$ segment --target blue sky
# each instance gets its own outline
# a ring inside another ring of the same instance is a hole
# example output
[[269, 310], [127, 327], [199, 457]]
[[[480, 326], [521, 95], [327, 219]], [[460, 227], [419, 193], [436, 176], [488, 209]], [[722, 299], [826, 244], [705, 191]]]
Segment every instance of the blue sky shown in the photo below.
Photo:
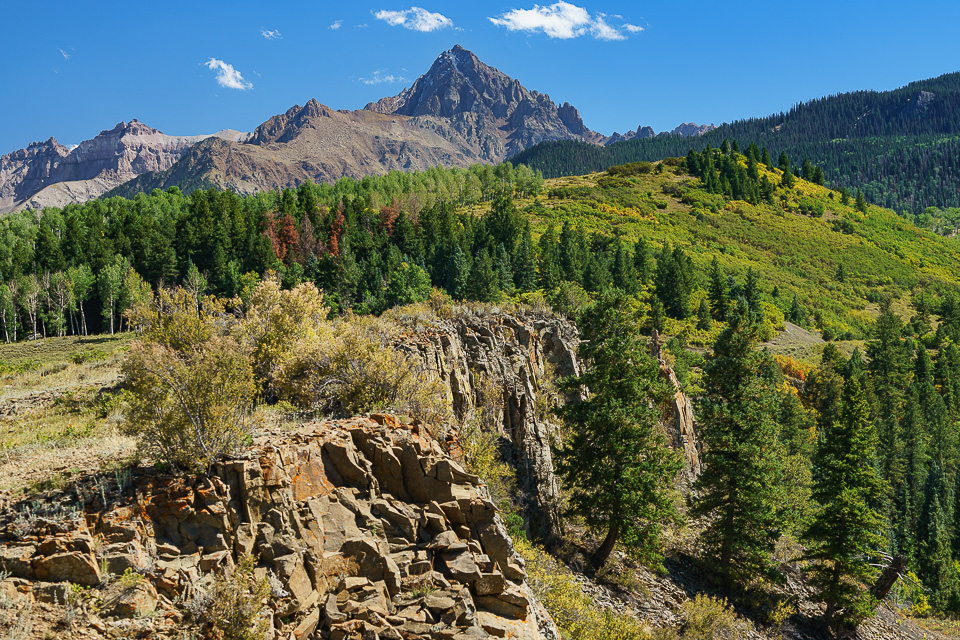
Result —
[[886, 89], [960, 69], [960, 1], [906, 3], [845, 1], [761, 2], [628, 2], [609, 0], [535, 3], [522, 0], [455, 2], [242, 2], [54, 2], [6, 3], [0, 25], [0, 88], [0, 154], [52, 136], [65, 144], [75, 144], [123, 120], [138, 119], [169, 134], [209, 133], [224, 128], [250, 130], [266, 119], [312, 97], [333, 108], [352, 109], [401, 90], [427, 69], [439, 53], [459, 43], [528, 87], [575, 105], [590, 128], [606, 133], [650, 125], [660, 132], [685, 121], [718, 123], [785, 110], [796, 102], [853, 89]]

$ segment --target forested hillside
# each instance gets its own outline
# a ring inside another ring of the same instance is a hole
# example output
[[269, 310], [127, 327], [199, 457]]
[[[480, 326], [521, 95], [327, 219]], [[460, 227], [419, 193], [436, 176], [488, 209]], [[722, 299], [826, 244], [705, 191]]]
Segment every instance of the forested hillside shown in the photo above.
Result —
[[583, 174], [626, 162], [685, 155], [690, 148], [718, 147], [725, 138], [768, 148], [775, 157], [784, 150], [798, 165], [805, 159], [823, 168], [827, 184], [853, 191], [860, 189], [870, 201], [903, 213], [920, 214], [928, 207], [960, 207], [960, 194], [956, 188], [960, 170], [960, 73], [955, 73], [913, 83], [891, 92], [859, 91], [821, 98], [795, 106], [787, 112], [725, 124], [705, 134], [688, 138], [672, 135], [619, 142], [604, 148], [575, 141], [545, 142], [515, 156], [512, 160], [540, 170], [548, 177]]
[[[222, 296], [244, 296], [269, 269], [279, 273], [287, 287], [308, 279], [324, 290], [334, 312], [376, 313], [394, 305], [424, 298], [432, 285], [459, 299], [491, 301], [540, 289], [557, 300], [616, 286], [630, 292], [654, 291], [668, 323], [689, 318], [698, 310], [716, 267], [739, 283], [756, 277], [773, 325], [784, 315], [799, 325], [819, 328], [828, 337], [866, 338], [882, 295], [900, 296], [914, 289], [933, 306], [959, 281], [960, 251], [955, 244], [845, 192], [836, 192], [764, 164], [765, 156], [753, 145], [742, 156], [729, 146], [660, 163], [627, 165], [602, 176], [544, 182], [531, 170], [506, 164], [341, 181], [243, 197], [224, 191], [198, 190], [186, 197], [176, 188], [130, 199], [113, 198], [34, 213], [19, 213], [0, 220], [0, 323], [8, 340], [25, 335], [117, 329], [122, 310], [135, 304], [147, 287], [185, 283]], [[808, 163], [801, 172], [819, 179], [819, 170]]]

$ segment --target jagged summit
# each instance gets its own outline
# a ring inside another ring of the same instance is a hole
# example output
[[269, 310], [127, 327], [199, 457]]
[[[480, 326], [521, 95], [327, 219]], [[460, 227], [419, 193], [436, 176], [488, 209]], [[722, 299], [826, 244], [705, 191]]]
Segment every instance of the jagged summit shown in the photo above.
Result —
[[456, 118], [471, 114], [483, 119], [500, 121], [499, 125], [512, 129], [510, 150], [543, 140], [583, 137], [589, 139], [601, 137], [585, 127], [578, 111], [568, 103], [558, 106], [545, 94], [525, 88], [519, 81], [484, 63], [473, 53], [459, 45], [440, 54], [427, 72], [399, 94], [367, 105], [365, 109], [386, 114]]
[[427, 72], [416, 80], [413, 85], [396, 96], [382, 99], [365, 107], [379, 112], [411, 116], [434, 116], [449, 117], [465, 112], [490, 110], [497, 117], [505, 117], [511, 109], [524, 100], [535, 102], [543, 98], [550, 99], [534, 91], [528, 91], [516, 80], [479, 60], [476, 55], [457, 44], [452, 49], [442, 52]]

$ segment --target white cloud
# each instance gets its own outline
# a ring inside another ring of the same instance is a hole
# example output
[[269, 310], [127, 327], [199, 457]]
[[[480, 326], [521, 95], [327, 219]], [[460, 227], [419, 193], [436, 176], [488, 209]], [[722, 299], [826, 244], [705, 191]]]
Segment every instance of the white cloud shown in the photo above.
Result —
[[277, 30], [261, 29], [260, 33], [262, 37], [269, 40], [282, 39], [282, 34]]
[[614, 41], [621, 40], [625, 40], [626, 36], [621, 32], [607, 23], [603, 15], [598, 15], [593, 21], [591, 28], [591, 32], [595, 38], [602, 40]]
[[379, 10], [374, 15], [377, 19], [382, 20], [393, 26], [401, 26], [407, 29], [422, 32], [430, 32], [445, 28], [453, 27], [453, 20], [439, 13], [433, 13], [419, 7], [414, 6], [405, 10], [399, 11]]
[[59, 49], [60, 54], [63, 56], [64, 60], [69, 60], [71, 54], [61, 48], [62, 49]]
[[385, 69], [378, 69], [373, 72], [370, 77], [366, 78], [362, 77], [356, 79], [360, 82], [367, 85], [373, 85], [387, 83], [392, 84], [405, 82], [406, 78], [402, 76], [387, 73]]
[[252, 89], [253, 85], [242, 77], [241, 73], [231, 65], [221, 60], [215, 58], [211, 58], [204, 64], [207, 68], [217, 71], [216, 80], [220, 86], [227, 88], [242, 90]]
[[338, 19], [329, 25], [329, 29], [333, 30], [337, 30], [341, 28], [343, 23], [343, 20]]
[[[606, 21], [607, 16], [602, 13], [591, 15], [586, 9], [564, 1], [559, 1], [549, 5], [534, 5], [532, 9], [513, 9], [498, 16], [487, 18], [495, 25], [505, 27], [510, 31], [542, 32], [550, 38], [570, 39], [589, 34], [597, 39], [611, 41], [627, 39], [624, 30], [630, 33], [638, 33], [642, 28], [627, 24], [617, 28]], [[617, 19], [621, 16], [609, 16]]]

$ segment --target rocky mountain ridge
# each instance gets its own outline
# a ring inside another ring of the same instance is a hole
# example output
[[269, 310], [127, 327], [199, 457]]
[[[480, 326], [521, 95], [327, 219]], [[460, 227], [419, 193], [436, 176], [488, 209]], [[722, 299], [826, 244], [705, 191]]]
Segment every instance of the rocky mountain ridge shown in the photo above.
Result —
[[0, 157], [0, 213], [23, 208], [39, 209], [48, 206], [63, 206], [97, 197], [139, 175], [169, 168], [188, 150], [199, 142], [211, 137], [235, 141], [244, 140], [247, 134], [227, 129], [210, 135], [169, 136], [134, 119], [129, 122], [121, 122], [70, 149], [52, 138]]
[[623, 134], [615, 132], [602, 140], [602, 144], [606, 145], [631, 140], [641, 140], [664, 135], [677, 135], [683, 137], [689, 137], [702, 135], [717, 128], [714, 124], [707, 124], [699, 125], [695, 123], [686, 122], [679, 125], [670, 131], [655, 132], [653, 128], [649, 126], [638, 125], [637, 129], [628, 131]]

